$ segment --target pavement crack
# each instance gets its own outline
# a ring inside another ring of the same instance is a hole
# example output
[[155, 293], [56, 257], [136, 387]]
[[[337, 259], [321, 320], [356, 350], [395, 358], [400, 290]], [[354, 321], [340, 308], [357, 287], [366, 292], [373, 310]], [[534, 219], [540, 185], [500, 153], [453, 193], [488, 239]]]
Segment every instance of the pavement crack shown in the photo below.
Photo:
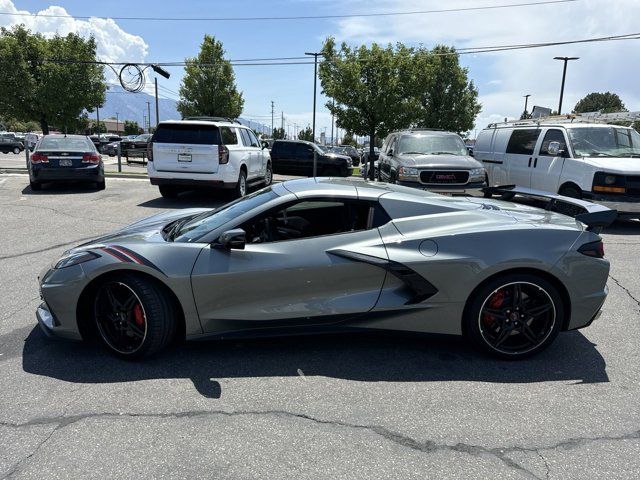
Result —
[[545, 475], [546, 480], [549, 480], [550, 478], [550, 466], [547, 460], [543, 454], [538, 450], [536, 450], [537, 455], [539, 456], [544, 463], [545, 467], [546, 470]]
[[90, 237], [85, 237], [67, 242], [49, 246], [40, 249], [27, 251], [14, 254], [10, 255], [0, 256], [0, 260], [12, 259], [34, 254], [41, 253], [49, 250], [66, 246], [73, 245], [89, 240], [96, 238], [96, 236], [92, 236]]
[[9, 318], [30, 307], [31, 303], [40, 299], [39, 295], [27, 300], [26, 304], [25, 304], [18, 308], [0, 317], [0, 322], [1, 322]]
[[639, 300], [632, 294], [630, 290], [623, 285], [620, 281], [611, 275], [609, 275], [609, 279], [610, 277], [618, 287], [619, 286], [636, 304], [640, 309], [640, 300]]

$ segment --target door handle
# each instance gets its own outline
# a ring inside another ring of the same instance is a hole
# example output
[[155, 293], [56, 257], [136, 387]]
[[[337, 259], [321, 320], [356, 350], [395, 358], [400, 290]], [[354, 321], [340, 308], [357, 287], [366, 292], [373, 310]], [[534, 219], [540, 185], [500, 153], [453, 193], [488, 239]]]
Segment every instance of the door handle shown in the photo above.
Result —
[[534, 161], [534, 168], [538, 168], [537, 167], [538, 158], [536, 157]]
[[528, 162], [528, 166], [530, 169], [532, 161], [532, 157], [530, 157]]

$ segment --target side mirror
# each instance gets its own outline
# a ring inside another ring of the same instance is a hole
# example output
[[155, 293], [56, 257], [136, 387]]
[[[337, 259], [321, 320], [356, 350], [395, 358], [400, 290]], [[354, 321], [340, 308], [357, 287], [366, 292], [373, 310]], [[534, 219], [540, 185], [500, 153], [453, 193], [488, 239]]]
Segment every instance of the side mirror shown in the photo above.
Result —
[[549, 143], [548, 150], [547, 148], [548, 152], [551, 156], [560, 156], [565, 151], [561, 149], [561, 146], [560, 142], [554, 141], [553, 141]]
[[268, 148], [269, 145], [268, 142], [264, 141], [262, 142], [261, 143], [262, 149]]
[[243, 229], [237, 228], [225, 232], [221, 234], [219, 238], [217, 243], [221, 246], [228, 249], [238, 249], [242, 250], [245, 248], [246, 240], [246, 233]]
[[394, 153], [393, 149], [390, 149], [388, 152], [388, 156], [392, 157], [393, 155], [394, 157]]

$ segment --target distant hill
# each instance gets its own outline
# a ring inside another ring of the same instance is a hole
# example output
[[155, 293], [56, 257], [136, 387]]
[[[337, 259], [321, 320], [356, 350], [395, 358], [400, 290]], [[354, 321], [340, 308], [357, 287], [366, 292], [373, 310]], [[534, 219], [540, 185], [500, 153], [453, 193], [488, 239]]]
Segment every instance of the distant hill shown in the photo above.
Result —
[[[131, 120], [135, 121], [142, 127], [144, 123], [144, 118], [147, 114], [148, 110], [147, 102], [150, 102], [151, 112], [151, 125], [154, 126], [156, 122], [155, 115], [155, 97], [145, 92], [133, 93], [125, 91], [121, 86], [110, 86], [107, 92], [105, 105], [100, 110], [100, 119], [116, 118], [116, 112], [120, 121]], [[176, 101], [165, 98], [159, 98], [159, 112], [160, 120], [179, 119], [182, 117], [176, 107]], [[271, 128], [251, 120], [251, 127], [256, 130], [268, 132]], [[249, 125], [249, 121], [242, 118], [237, 119], [244, 125]], [[96, 114], [95, 111], [88, 116], [95, 120]]]

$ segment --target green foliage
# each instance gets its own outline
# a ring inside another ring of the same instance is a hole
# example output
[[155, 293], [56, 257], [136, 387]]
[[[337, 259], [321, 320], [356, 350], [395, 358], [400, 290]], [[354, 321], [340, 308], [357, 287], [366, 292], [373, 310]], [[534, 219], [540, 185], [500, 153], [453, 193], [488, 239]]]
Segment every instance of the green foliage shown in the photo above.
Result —
[[[87, 62], [96, 61], [96, 43], [93, 37], [86, 39], [72, 32], [65, 36], [56, 35], [51, 38], [46, 38], [40, 34], [33, 34], [23, 26], [17, 26], [10, 29], [0, 28], [0, 92], [11, 92], [11, 95], [0, 95], [0, 115], [11, 117], [24, 122], [37, 121], [46, 135], [49, 130], [49, 125], [55, 125], [61, 130], [75, 128], [84, 110], [91, 112], [105, 101], [105, 84], [102, 66]], [[64, 58], [64, 62], [50, 61]]]
[[614, 93], [608, 92], [602, 93], [594, 92], [587, 95], [579, 101], [574, 108], [574, 113], [580, 113], [600, 111], [603, 113], [607, 113], [627, 111], [622, 101], [618, 95]]
[[477, 102], [478, 92], [472, 81], [468, 81], [468, 69], [460, 67], [458, 56], [453, 48], [439, 46], [430, 51], [424, 48], [410, 48], [398, 43], [395, 47], [390, 45], [383, 47], [376, 44], [351, 48], [344, 43], [337, 49], [334, 39], [329, 37], [322, 48], [325, 61], [320, 64], [319, 75], [324, 94], [333, 99], [325, 105], [335, 115], [338, 126], [358, 135], [369, 136], [372, 150], [376, 137], [383, 138], [391, 131], [412, 126], [443, 129], [461, 133], [472, 129], [481, 105]]
[[129, 120], [125, 120], [124, 125], [124, 131], [125, 135], [137, 135], [143, 132], [139, 125], [136, 121]]
[[341, 144], [344, 145], [350, 145], [356, 147], [357, 147], [357, 142], [351, 132], [347, 132], [343, 137]]
[[285, 132], [284, 128], [274, 128], [272, 134], [272, 138], [277, 140], [278, 139], [284, 139], [285, 137]]
[[11, 118], [0, 118], [0, 129], [9, 131], [14, 132], [36, 132], [40, 130], [38, 123], [33, 121], [29, 121], [25, 122]]
[[105, 123], [101, 121], [100, 120], [99, 125], [94, 122], [93, 121], [93, 126], [92, 126], [94, 133], [98, 134], [99, 133], [105, 133], [107, 132], [107, 128]]
[[244, 104], [242, 93], [237, 91], [235, 83], [235, 76], [232, 65], [224, 57], [224, 50], [221, 42], [217, 41], [211, 36], [205, 35], [198, 57], [186, 59], [185, 74], [180, 87], [180, 100], [176, 107], [183, 117], [192, 116], [217, 116], [233, 118], [239, 117], [242, 112]]
[[313, 134], [311, 127], [308, 126], [307, 128], [298, 132], [298, 139], [300, 140], [304, 140], [313, 142], [314, 141]]

